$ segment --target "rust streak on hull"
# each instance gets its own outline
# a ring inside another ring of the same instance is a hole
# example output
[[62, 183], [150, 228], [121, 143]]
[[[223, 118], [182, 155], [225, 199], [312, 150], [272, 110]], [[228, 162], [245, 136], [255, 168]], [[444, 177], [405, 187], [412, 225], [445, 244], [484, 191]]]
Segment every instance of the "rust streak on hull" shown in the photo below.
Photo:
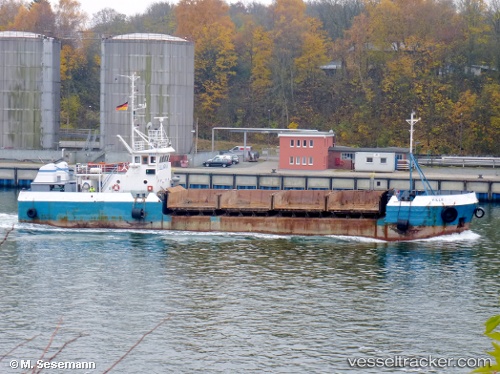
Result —
[[388, 241], [396, 241], [422, 239], [462, 232], [470, 229], [469, 224], [459, 227], [452, 225], [440, 227], [411, 227], [405, 232], [398, 231], [395, 225], [381, 225], [376, 219], [364, 218], [322, 218], [288, 217], [246, 217], [224, 216], [200, 216], [170, 216], [163, 222], [127, 221], [46, 221], [38, 220], [34, 223], [66, 228], [87, 228], [161, 230], [206, 232], [259, 233], [282, 235], [317, 236], [333, 235], [366, 237]]

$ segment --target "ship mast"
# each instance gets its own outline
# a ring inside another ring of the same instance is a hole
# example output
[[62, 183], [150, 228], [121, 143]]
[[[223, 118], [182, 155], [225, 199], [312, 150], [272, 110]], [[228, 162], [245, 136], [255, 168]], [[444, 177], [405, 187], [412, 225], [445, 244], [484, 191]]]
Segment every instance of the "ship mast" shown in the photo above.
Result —
[[435, 195], [435, 194], [429, 182], [425, 176], [423, 172], [418, 163], [414, 157], [413, 152], [413, 138], [414, 126], [421, 118], [414, 118], [415, 114], [413, 110], [410, 119], [406, 120], [410, 125], [410, 147], [409, 152], [410, 162], [409, 166], [410, 178], [410, 191], [412, 191], [414, 186], [413, 185], [413, 178], [412, 174], [414, 166], [419, 174], [426, 195]]
[[141, 77], [134, 72], [131, 76], [125, 75], [120, 75], [118, 76], [126, 78], [130, 80], [130, 91], [131, 93], [129, 98], [130, 108], [131, 108], [130, 112], [131, 138], [130, 145], [133, 150], [136, 150], [135, 137], [135, 116], [136, 110], [142, 109], [146, 109], [146, 104], [141, 104], [136, 107], [135, 104], [135, 94], [136, 96], [135, 87], [135, 81]]
[[410, 178], [410, 191], [413, 190], [413, 180], [412, 173], [414, 160], [413, 153], [413, 140], [414, 126], [419, 120], [420, 122], [420, 118], [414, 118], [416, 112], [412, 111], [411, 116], [409, 120], [405, 120], [410, 124], [410, 146], [409, 150], [410, 162], [409, 166]]

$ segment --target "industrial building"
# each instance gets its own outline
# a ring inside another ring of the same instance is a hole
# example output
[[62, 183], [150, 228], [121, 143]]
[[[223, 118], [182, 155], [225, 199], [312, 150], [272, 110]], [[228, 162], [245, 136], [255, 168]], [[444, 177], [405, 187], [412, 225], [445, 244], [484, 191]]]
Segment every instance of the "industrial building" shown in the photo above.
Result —
[[338, 169], [360, 171], [387, 172], [392, 172], [396, 170], [403, 170], [408, 168], [408, 158], [409, 148], [396, 147], [374, 148], [357, 148], [337, 145], [329, 148], [328, 154], [329, 162], [328, 169]]
[[[178, 154], [185, 154], [190, 152], [193, 146], [194, 69], [194, 44], [180, 38], [162, 34], [148, 34], [136, 33], [101, 39], [101, 86], [100, 107], [101, 111], [100, 146], [103, 151], [120, 151], [125, 150], [115, 135], [119, 134], [129, 143], [131, 129], [128, 111], [116, 110], [117, 107], [130, 101], [130, 78], [134, 73], [140, 77], [135, 83], [136, 97], [134, 124], [144, 131], [149, 122], [156, 127], [159, 123], [158, 117], [162, 117], [163, 123], [172, 141], [172, 145]], [[128, 110], [134, 110], [129, 105]]]
[[328, 167], [328, 149], [334, 146], [335, 142], [335, 135], [333, 131], [329, 132], [307, 132], [298, 130], [294, 132], [284, 133], [278, 135], [280, 142], [280, 149], [279, 168], [293, 170], [326, 170]]
[[60, 123], [60, 41], [40, 34], [25, 32], [8, 31], [0, 33], [0, 96], [0, 149], [31, 149], [36, 150], [57, 148]]

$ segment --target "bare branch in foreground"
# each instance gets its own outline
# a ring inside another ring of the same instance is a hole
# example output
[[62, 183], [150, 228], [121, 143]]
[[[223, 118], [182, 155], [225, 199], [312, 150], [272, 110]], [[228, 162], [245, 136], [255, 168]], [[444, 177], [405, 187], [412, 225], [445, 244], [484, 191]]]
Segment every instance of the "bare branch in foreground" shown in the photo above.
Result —
[[25, 341], [18, 344], [12, 349], [4, 355], [2, 356], [0, 356], [0, 362], [6, 357], [8, 356], [17, 349], [27, 343], [33, 340], [41, 334], [39, 334], [34, 336], [33, 337], [26, 340]]
[[[86, 335], [82, 333], [81, 332], [78, 336], [65, 342], [55, 354], [46, 360], [47, 362], [51, 362], [70, 344], [74, 342], [78, 339]], [[43, 369], [44, 368], [40, 368], [40, 370], [36, 371], [37, 374], [41, 372]]]
[[[49, 342], [45, 348], [44, 351], [39, 359], [40, 360], [42, 360], [52, 344], [53, 340], [60, 328], [62, 323], [62, 316], [59, 320], [57, 325], [50, 338]], [[36, 369], [38, 368], [35, 366], [32, 371], [33, 374], [35, 374], [37, 373]]]
[[0, 246], [2, 246], [6, 241], [9, 235], [14, 229], [14, 225], [13, 223], [12, 228], [11, 228], [7, 231], [3, 239], [0, 243]]
[[168, 320], [170, 319], [170, 317], [166, 317], [159, 323], [153, 328], [144, 334], [142, 336], [126, 353], [122, 356], [110, 367], [103, 372], [103, 374], [109, 373], [114, 367], [118, 364], [134, 349], [140, 344], [145, 337], [153, 332]]

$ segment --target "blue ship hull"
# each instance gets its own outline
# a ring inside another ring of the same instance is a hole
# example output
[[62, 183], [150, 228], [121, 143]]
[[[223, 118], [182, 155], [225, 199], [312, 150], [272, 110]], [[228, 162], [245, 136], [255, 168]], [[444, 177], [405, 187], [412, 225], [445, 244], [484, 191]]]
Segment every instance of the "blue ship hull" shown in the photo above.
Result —
[[446, 208], [439, 206], [413, 206], [410, 208], [406, 207], [399, 209], [396, 207], [387, 207], [384, 219], [380, 220], [380, 224], [396, 224], [402, 220], [407, 220], [414, 226], [437, 226], [458, 225], [459, 221], [465, 224], [470, 224], [474, 216], [474, 213], [477, 207], [477, 204], [468, 204], [470, 205], [453, 206], [457, 213], [455, 218], [446, 222], [443, 218], [443, 213]]

